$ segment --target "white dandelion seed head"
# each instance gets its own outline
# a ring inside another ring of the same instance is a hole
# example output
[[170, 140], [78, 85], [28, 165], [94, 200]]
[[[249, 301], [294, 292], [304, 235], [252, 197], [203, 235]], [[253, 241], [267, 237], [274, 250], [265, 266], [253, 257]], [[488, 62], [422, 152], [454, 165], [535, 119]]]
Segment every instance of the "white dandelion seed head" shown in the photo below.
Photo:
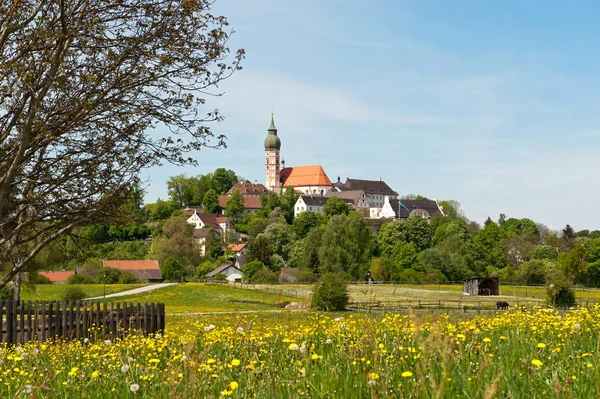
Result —
[[376, 385], [376, 381], [374, 380], [369, 380], [367, 383], [368, 386], [371, 387], [375, 386]]
[[83, 341], [84, 344], [88, 344], [89, 342], [89, 338], [85, 338]]
[[334, 319], [335, 322], [339, 322], [341, 319], [342, 318], [338, 317]]
[[32, 393], [33, 389], [33, 386], [31, 385], [25, 385], [22, 390], [25, 394], [29, 394]]
[[240, 327], [237, 328], [237, 332], [240, 333], [244, 332], [244, 328], [240, 326]]
[[20, 352], [24, 350], [23, 349], [21, 346], [17, 346], [15, 349], [16, 352]]
[[331, 344], [334, 342], [329, 338], [325, 341], [326, 343], [327, 344]]
[[187, 361], [188, 359], [187, 355], [185, 354], [183, 354], [181, 358], [182, 361]]
[[127, 373], [129, 371], [130, 367], [128, 364], [123, 364], [121, 368], [121, 372], [123, 373]]
[[581, 329], [581, 327], [580, 323], [575, 323], [573, 327], [575, 331], [576, 330], [577, 331]]
[[130, 385], [130, 391], [135, 393], [136, 392], [138, 391], [140, 387], [139, 384], [138, 384], [135, 383]]
[[299, 348], [299, 352], [303, 354], [306, 352], [306, 347], [302, 346]]
[[346, 328], [345, 324], [341, 324], [339, 328], [342, 330], [345, 330]]
[[211, 325], [203, 327], [205, 328], [203, 329], [207, 332], [211, 331], [216, 328], [215, 327], [215, 326], [211, 324]]
[[108, 339], [104, 341], [105, 345], [111, 345], [112, 341], [111, 343], [111, 340]]

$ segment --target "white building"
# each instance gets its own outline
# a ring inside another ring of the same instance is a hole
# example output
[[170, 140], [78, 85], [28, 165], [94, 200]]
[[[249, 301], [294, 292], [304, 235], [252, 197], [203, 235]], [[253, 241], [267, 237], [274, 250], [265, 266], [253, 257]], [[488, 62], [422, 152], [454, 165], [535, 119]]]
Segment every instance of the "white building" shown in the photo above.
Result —
[[398, 193], [390, 188], [383, 180], [369, 180], [351, 179], [347, 178], [345, 183], [341, 183], [339, 176], [338, 181], [333, 184], [335, 190], [338, 191], [362, 190], [365, 194], [371, 208], [382, 208], [385, 202], [385, 198], [394, 199], [398, 199]]
[[238, 282], [242, 282], [242, 271], [234, 265], [228, 264], [223, 264], [207, 274], [206, 276], [208, 280], [212, 280], [215, 276], [219, 274], [223, 274], [226, 276], [226, 280], [231, 283]]

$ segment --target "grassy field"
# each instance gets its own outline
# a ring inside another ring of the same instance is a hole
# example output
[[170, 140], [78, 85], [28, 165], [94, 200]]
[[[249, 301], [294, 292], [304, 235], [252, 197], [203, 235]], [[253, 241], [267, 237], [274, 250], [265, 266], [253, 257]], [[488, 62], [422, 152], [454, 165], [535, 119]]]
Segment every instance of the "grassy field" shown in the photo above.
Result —
[[564, 315], [544, 309], [533, 314], [517, 312], [465, 318], [441, 316], [422, 317], [357, 313], [319, 314], [304, 312], [171, 316], [164, 334], [154, 337], [131, 336], [123, 341], [111, 341], [33, 344], [3, 349], [0, 353], [0, 393], [1, 397], [162, 398], [399, 398], [595, 398], [600, 390], [600, 354], [597, 349], [600, 338], [600, 310], [575, 310]]
[[[21, 288], [21, 299], [26, 301], [29, 300], [33, 301], [50, 300], [61, 300], [66, 288], [75, 286], [80, 288], [86, 293], [87, 297], [91, 297], [102, 296], [104, 292], [104, 284], [98, 284], [70, 285], [62, 284], [58, 285], [52, 284], [41, 284], [33, 286], [25, 285]], [[145, 286], [148, 284], [107, 284], [105, 287], [107, 295]]]
[[234, 288], [227, 285], [219, 285], [196, 283], [183, 283], [140, 294], [107, 299], [106, 301], [151, 302], [165, 303], [166, 313], [197, 312], [223, 312], [232, 311], [271, 310], [275, 309], [275, 304], [288, 301], [298, 301], [298, 298], [272, 293], [264, 293], [260, 291]]

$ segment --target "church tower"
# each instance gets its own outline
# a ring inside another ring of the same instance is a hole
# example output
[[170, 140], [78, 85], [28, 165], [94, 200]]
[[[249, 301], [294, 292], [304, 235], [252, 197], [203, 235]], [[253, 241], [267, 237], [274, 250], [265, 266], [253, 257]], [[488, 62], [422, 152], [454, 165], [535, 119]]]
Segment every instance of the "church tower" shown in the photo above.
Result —
[[265, 172], [265, 186], [270, 190], [278, 189], [280, 185], [279, 181], [280, 165], [280, 151], [281, 143], [279, 138], [277, 135], [277, 130], [274, 124], [273, 113], [271, 116], [271, 121], [267, 136], [264, 141], [266, 159]]

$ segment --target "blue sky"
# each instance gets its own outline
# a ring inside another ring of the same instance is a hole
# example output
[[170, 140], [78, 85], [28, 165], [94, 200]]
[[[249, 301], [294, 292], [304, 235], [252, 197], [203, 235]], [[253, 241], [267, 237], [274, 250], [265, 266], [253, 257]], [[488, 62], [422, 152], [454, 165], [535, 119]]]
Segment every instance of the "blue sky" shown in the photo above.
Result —
[[575, 229], [600, 229], [600, 213], [595, 210], [600, 170], [600, 53], [600, 26], [597, 22], [600, 3], [590, 1], [478, 0], [467, 1], [329, 0], [218, 0], [213, 11], [227, 16], [235, 32], [229, 47], [246, 49], [244, 68], [218, 87], [223, 97], [208, 99], [208, 106], [220, 109], [226, 120], [212, 126], [214, 132], [228, 136], [228, 149], [206, 150], [196, 154], [199, 167], [176, 167], [171, 165], [150, 169], [146, 175], [150, 180], [146, 202], [167, 197], [166, 180], [176, 174], [196, 175], [210, 172], [219, 167], [231, 168], [247, 179], [264, 182], [264, 139], [272, 110], [282, 143], [281, 153], [287, 166], [321, 164], [332, 181], [339, 177], [382, 179], [402, 195], [412, 193], [434, 198], [459, 200], [467, 217], [481, 223], [489, 216], [496, 220], [501, 212], [510, 217], [527, 217], [559, 230], [569, 222]]

